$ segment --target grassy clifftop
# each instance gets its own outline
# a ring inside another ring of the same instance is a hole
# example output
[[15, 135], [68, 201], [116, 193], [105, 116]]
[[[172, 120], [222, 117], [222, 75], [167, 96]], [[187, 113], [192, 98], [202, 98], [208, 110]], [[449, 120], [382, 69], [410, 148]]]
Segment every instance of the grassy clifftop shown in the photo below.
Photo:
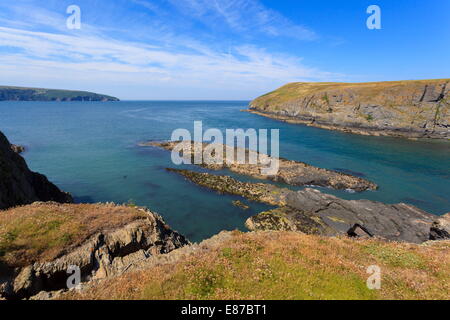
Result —
[[60, 90], [54, 89], [32, 88], [18, 87], [4, 86], [0, 86], [0, 101], [119, 101], [119, 99], [114, 97], [90, 92], [82, 91]]
[[412, 137], [450, 138], [450, 79], [402, 81], [361, 83], [291, 83], [258, 98], [251, 102], [250, 107], [251, 111], [277, 119], [330, 129], [362, 134], [389, 135]]
[[[447, 277], [450, 271], [450, 244], [446, 242], [438, 242], [427, 245], [417, 245], [382, 242], [378, 240], [353, 240], [346, 238], [330, 238], [287, 232], [273, 232], [245, 233], [236, 232], [213, 248], [198, 250], [175, 263], [158, 264], [148, 269], [128, 273], [120, 277], [102, 282], [80, 292], [71, 292], [62, 296], [63, 299], [255, 299], [448, 299], [450, 288]], [[380, 266], [382, 279], [381, 290], [368, 290], [366, 283], [367, 279], [370, 275], [365, 272], [370, 265]]]
[[78, 266], [80, 271], [80, 280], [84, 282], [94, 279], [104, 278], [123, 273], [133, 264], [141, 262], [150, 256], [155, 256], [166, 253], [189, 244], [185, 238], [165, 224], [160, 216], [146, 209], [129, 205], [101, 204], [63, 204], [38, 202], [31, 205], [0, 211], [0, 298], [15, 299], [29, 298], [39, 293], [67, 289], [67, 271], [70, 266]]
[[[86, 279], [92, 277], [97, 280], [84, 283], [82, 291], [60, 291], [56, 297], [60, 299], [299, 299], [448, 299], [450, 288], [448, 277], [450, 273], [450, 241], [428, 242], [422, 245], [382, 241], [377, 239], [352, 239], [345, 237], [328, 237], [304, 234], [297, 232], [224, 232], [198, 245], [191, 245], [179, 234], [170, 230], [158, 216], [141, 208], [108, 204], [80, 204], [35, 203], [31, 205], [0, 211], [0, 275], [12, 277], [6, 280], [0, 277], [0, 288], [6, 296], [31, 297], [40, 292], [65, 289], [67, 265], [79, 265]], [[381, 290], [371, 290], [367, 288], [368, 266], [378, 265], [381, 270]]]
[[[408, 98], [413, 98], [418, 92], [423, 91], [425, 86], [436, 85], [444, 83], [449, 83], [450, 79], [439, 79], [435, 80], [420, 80], [398, 81], [375, 82], [359, 83], [325, 82], [312, 83], [302, 82], [290, 83], [283, 86], [276, 90], [266, 94], [254, 100], [251, 104], [256, 107], [266, 104], [280, 104], [300, 98], [303, 96], [314, 95], [318, 95], [326, 102], [327, 98], [326, 94], [330, 91], [351, 90], [355, 91], [361, 99], [372, 100], [372, 99], [383, 98], [392, 100], [404, 101]], [[388, 96], [389, 91], [393, 96]], [[402, 94], [394, 95], [396, 92]]]
[[31, 205], [0, 211], [0, 263], [12, 267], [23, 267], [38, 262], [48, 262], [57, 258], [82, 244], [93, 235], [103, 231], [117, 229], [133, 221], [146, 218], [145, 214], [136, 208], [126, 206], [85, 204], [79, 204], [36, 203]]

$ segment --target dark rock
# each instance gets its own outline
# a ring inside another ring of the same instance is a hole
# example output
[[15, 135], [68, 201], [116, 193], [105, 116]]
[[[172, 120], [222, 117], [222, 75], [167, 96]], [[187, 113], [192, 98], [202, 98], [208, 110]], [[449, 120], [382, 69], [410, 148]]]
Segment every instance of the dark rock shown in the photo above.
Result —
[[242, 202], [238, 200], [234, 201], [232, 201], [232, 204], [235, 206], [244, 210], [246, 210], [250, 209], [250, 207]]
[[73, 202], [73, 200], [70, 194], [61, 191], [44, 176], [44, 175], [30, 171], [24, 159], [18, 153], [14, 152], [7, 138], [0, 132], [0, 210], [8, 208], [32, 203], [38, 201], [53, 201], [63, 203]]
[[450, 213], [449, 213], [436, 220], [431, 227], [430, 232], [430, 240], [446, 240], [450, 239]]
[[281, 207], [265, 212], [261, 213], [248, 219], [245, 224], [248, 229], [252, 231], [293, 231], [308, 234], [324, 235], [329, 233], [333, 233], [322, 220], [306, 212], [299, 211], [289, 207]]
[[373, 234], [366, 228], [365, 227], [358, 224], [356, 224], [346, 232], [349, 237], [358, 238], [372, 238], [373, 236]]
[[271, 184], [242, 182], [227, 176], [220, 176], [183, 170], [169, 169], [184, 176], [191, 181], [199, 185], [224, 193], [242, 196], [250, 200], [278, 206], [282, 209], [265, 212], [250, 218], [246, 223], [253, 231], [276, 230], [297, 230], [307, 233], [329, 235], [327, 236], [347, 235], [356, 225], [360, 227], [354, 229], [354, 233], [362, 235], [366, 234], [394, 241], [401, 241], [415, 243], [422, 243], [429, 240], [431, 226], [437, 217], [410, 205], [401, 203], [392, 205], [368, 200], [346, 200], [309, 188], [299, 191], [278, 187]]

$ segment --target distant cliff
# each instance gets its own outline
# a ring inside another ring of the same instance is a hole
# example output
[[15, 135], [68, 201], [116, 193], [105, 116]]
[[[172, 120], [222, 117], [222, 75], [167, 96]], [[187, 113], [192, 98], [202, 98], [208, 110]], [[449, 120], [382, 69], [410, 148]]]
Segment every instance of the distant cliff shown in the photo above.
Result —
[[55, 185], [48, 181], [44, 175], [30, 171], [24, 159], [18, 153], [14, 151], [11, 145], [5, 136], [0, 131], [0, 210], [16, 206], [32, 203], [36, 201], [54, 201], [63, 203], [72, 202], [72, 197], [68, 194], [59, 190]]
[[32, 88], [16, 87], [0, 86], [0, 101], [119, 101], [119, 99], [114, 97], [90, 92], [82, 91], [59, 90], [51, 89]]
[[291, 83], [258, 98], [251, 102], [249, 111], [257, 114], [284, 121], [359, 134], [399, 136], [413, 138], [433, 138], [450, 139], [450, 79], [436, 80], [404, 81], [364, 83]]

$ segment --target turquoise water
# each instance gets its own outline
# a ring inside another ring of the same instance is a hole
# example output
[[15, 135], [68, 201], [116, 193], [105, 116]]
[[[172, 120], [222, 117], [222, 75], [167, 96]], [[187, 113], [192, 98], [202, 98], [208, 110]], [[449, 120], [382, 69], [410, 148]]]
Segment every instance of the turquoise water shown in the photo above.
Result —
[[195, 241], [203, 239], [223, 230], [244, 229], [243, 224], [248, 217], [269, 207], [251, 202], [251, 210], [244, 211], [231, 205], [231, 201], [240, 197], [222, 196], [196, 186], [176, 175], [165, 171], [165, 167], [174, 167], [170, 159], [170, 153], [154, 148], [143, 148], [136, 146], [139, 142], [149, 140], [169, 140], [173, 129], [184, 128], [193, 131], [193, 121], [202, 120], [205, 128], [255, 128], [280, 129], [280, 153], [282, 157], [307, 162], [314, 165], [331, 169], [350, 170], [379, 184], [380, 190], [354, 194], [342, 191], [322, 190], [347, 199], [369, 199], [391, 203], [406, 202], [438, 215], [450, 212], [450, 143], [443, 141], [424, 142], [382, 137], [367, 137], [283, 123], [239, 111], [248, 105], [248, 101], [234, 102], [153, 102], [117, 102], [113, 103], [79, 102], [62, 103], [52, 102], [0, 102], [0, 128], [13, 143], [24, 145], [29, 149], [24, 155], [31, 169], [45, 174], [62, 189], [72, 193], [78, 202], [107, 202], [125, 203], [131, 201], [160, 213], [171, 226]]

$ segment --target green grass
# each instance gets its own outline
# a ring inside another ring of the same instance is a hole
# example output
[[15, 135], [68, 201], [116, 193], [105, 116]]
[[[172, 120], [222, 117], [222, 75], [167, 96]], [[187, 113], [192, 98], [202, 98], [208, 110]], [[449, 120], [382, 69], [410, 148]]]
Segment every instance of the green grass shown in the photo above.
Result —
[[[384, 99], [382, 93], [388, 90], [406, 90], [406, 92], [423, 89], [424, 84], [430, 84], [447, 81], [450, 81], [450, 79], [435, 79], [431, 80], [394, 81], [362, 83], [351, 83], [329, 82], [305, 83], [306, 82], [290, 83], [285, 85], [272, 92], [263, 95], [252, 101], [251, 105], [256, 108], [269, 107], [269, 111], [276, 111], [283, 105], [287, 103], [297, 101], [308, 97], [315, 96], [317, 100], [321, 100], [325, 102], [329, 105], [329, 92], [339, 90], [343, 92], [347, 90], [351, 90], [363, 100], [370, 100], [379, 96], [379, 99]], [[392, 101], [387, 101], [387, 103], [392, 103]]]
[[[214, 249], [206, 250], [198, 250], [192, 255], [175, 262], [132, 273], [110, 280], [81, 293], [70, 293], [63, 299], [141, 299], [145, 300], [176, 299], [214, 299], [237, 300], [243, 299], [336, 300], [417, 299], [448, 299], [449, 285], [447, 280], [450, 266], [448, 244], [424, 246], [383, 242], [379, 240], [364, 240], [358, 241], [345, 238], [328, 238], [288, 232], [234, 233], [233, 237]], [[379, 266], [382, 271], [382, 290], [370, 290], [367, 286], [367, 268], [373, 265]]]
[[15, 208], [0, 212], [0, 263], [12, 267], [22, 267], [38, 261], [52, 261], [68, 250], [81, 244], [91, 236], [103, 230], [117, 228], [135, 220], [144, 218], [145, 214], [140, 211], [136, 207], [94, 204], [94, 205], [82, 204], [78, 205], [68, 204], [63, 205], [47, 203], [45, 204], [36, 204]]
[[364, 247], [364, 251], [391, 267], [407, 268], [420, 269], [426, 269], [427, 266], [423, 258], [419, 255], [413, 252], [398, 248], [395, 249], [377, 244], [378, 243], [372, 243]]

